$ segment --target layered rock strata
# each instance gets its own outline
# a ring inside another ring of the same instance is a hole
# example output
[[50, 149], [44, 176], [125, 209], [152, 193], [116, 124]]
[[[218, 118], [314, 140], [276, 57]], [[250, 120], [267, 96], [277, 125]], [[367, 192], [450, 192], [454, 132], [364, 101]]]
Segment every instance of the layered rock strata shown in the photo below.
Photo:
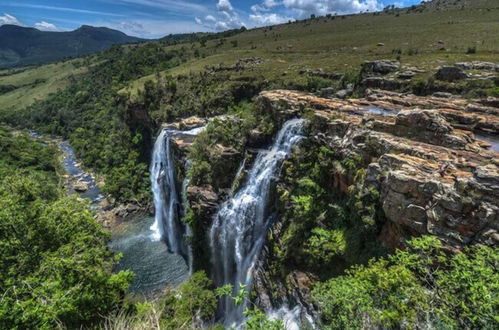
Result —
[[379, 238], [384, 245], [390, 248], [402, 246], [404, 241], [413, 236], [432, 234], [438, 236], [449, 249], [457, 250], [468, 244], [477, 243], [496, 245], [499, 241], [499, 153], [485, 149], [487, 143], [476, 138], [474, 133], [485, 131], [499, 136], [499, 108], [490, 106], [494, 102], [456, 98], [421, 97], [384, 91], [373, 91], [364, 99], [339, 100], [319, 98], [313, 95], [292, 91], [278, 90], [261, 93], [258, 102], [277, 117], [285, 118], [297, 115], [306, 111], [312, 118], [312, 137], [346, 156], [354, 154], [361, 156], [366, 169], [369, 182], [381, 191], [380, 204], [387, 218]]

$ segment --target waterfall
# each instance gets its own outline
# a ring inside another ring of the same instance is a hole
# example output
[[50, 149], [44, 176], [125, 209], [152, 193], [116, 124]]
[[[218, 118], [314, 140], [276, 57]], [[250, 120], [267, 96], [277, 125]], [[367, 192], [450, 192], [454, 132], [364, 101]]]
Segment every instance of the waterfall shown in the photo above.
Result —
[[[286, 122], [280, 131], [270, 150], [259, 153], [244, 185], [232, 198], [223, 204], [214, 219], [210, 234], [210, 241], [212, 256], [214, 281], [217, 286], [232, 284], [234, 288], [233, 294], [238, 293], [241, 284], [245, 285], [245, 290], [250, 291], [253, 269], [263, 244], [271, 217], [267, 211], [269, 194], [272, 184], [279, 173], [282, 162], [291, 151], [292, 147], [302, 139], [303, 119], [294, 119]], [[246, 301], [240, 306], [236, 306], [230, 297], [224, 297], [220, 302], [219, 307], [224, 316], [224, 322], [226, 326], [239, 326], [243, 320], [243, 311], [246, 306]]]
[[[189, 233], [189, 228], [181, 222], [184, 201], [177, 188], [177, 180], [175, 170], [174, 156], [171, 149], [171, 140], [172, 136], [194, 137], [204, 130], [204, 126], [185, 131], [163, 129], [157, 139], [154, 146], [151, 164], [150, 165], [151, 185], [154, 198], [155, 212], [155, 220], [150, 229], [153, 233], [151, 237], [154, 240], [164, 239], [170, 252], [181, 255], [188, 260], [189, 264], [192, 261], [190, 257], [191, 252], [189, 247], [184, 240], [184, 235]], [[184, 182], [182, 187], [182, 194], [188, 182]]]
[[153, 232], [152, 239], [157, 240], [164, 239], [170, 251], [173, 253], [185, 255], [186, 248], [183, 240], [183, 236], [185, 232], [185, 226], [180, 222], [182, 206], [180, 198], [177, 190], [177, 186], [174, 161], [171, 148], [171, 137], [176, 131], [163, 129], [155, 142], [152, 160], [150, 167], [152, 192], [153, 192], [155, 209], [155, 221], [151, 228]]

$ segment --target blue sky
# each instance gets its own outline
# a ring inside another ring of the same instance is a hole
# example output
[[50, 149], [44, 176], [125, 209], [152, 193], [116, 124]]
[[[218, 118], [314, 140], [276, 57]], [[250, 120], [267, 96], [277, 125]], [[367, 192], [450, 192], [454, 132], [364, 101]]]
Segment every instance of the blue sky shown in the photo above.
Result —
[[73, 30], [82, 25], [104, 26], [120, 30], [130, 35], [148, 38], [153, 38], [175, 33], [224, 30], [244, 25], [249, 28], [257, 26], [276, 24], [310, 16], [313, 13], [319, 15], [329, 13], [347, 13], [378, 10], [389, 4], [395, 4], [400, 7], [419, 3], [421, 0], [204, 0], [57, 0], [0, 0], [0, 24], [13, 24], [36, 27], [42, 30], [53, 31], [62, 31]]

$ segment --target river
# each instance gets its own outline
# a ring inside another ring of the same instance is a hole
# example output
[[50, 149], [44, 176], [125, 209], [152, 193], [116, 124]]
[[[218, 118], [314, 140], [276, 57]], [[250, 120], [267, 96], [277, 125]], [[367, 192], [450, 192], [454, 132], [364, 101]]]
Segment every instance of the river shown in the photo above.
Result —
[[[155, 239], [154, 232], [151, 228], [155, 218], [144, 214], [138, 214], [127, 218], [111, 230], [111, 240], [108, 246], [117, 253], [121, 253], [122, 257], [116, 267], [116, 271], [130, 269], [136, 274], [128, 292], [141, 296], [149, 296], [154, 295], [170, 285], [176, 285], [186, 280], [189, 275], [189, 269], [184, 259], [180, 256], [169, 252], [165, 242]], [[90, 199], [91, 209], [97, 212], [103, 211], [100, 205], [104, 198], [94, 176], [90, 173], [85, 171], [79, 163], [75, 153], [69, 142], [52, 137], [47, 138], [32, 131], [28, 134], [33, 138], [39, 140], [46, 145], [48, 140], [56, 144], [63, 154], [62, 165], [65, 171], [70, 177], [66, 184], [69, 194], [79, 194], [80, 198]], [[74, 185], [82, 181], [88, 189], [84, 191], [77, 191]]]

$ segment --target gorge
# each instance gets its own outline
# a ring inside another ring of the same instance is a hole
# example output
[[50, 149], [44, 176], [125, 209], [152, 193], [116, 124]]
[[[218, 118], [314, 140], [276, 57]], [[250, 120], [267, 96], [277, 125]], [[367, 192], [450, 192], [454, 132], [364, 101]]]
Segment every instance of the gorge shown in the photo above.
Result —
[[[349, 329], [498, 329], [499, 301], [499, 65], [498, 60], [499, 28], [497, 0], [403, 0], [405, 9], [377, 0], [380, 10], [346, 14], [304, 12], [296, 21], [283, 18], [282, 24], [214, 32], [190, 33], [114, 46], [102, 52], [28, 67], [0, 68], [0, 329], [97, 329], [120, 330], [206, 329], [271, 330]], [[290, 1], [258, 1], [250, 3], [220, 0], [218, 5], [201, 3], [187, 9], [202, 25], [223, 18], [222, 7], [246, 24], [253, 21], [240, 7], [265, 17], [289, 5]], [[136, 1], [125, 4], [117, 2], [115, 15], [122, 15], [121, 7], [137, 8], [162, 1]], [[9, 28], [13, 39], [25, 45], [24, 28]], [[367, 6], [377, 1], [346, 1]], [[103, 1], [87, 1], [89, 9]], [[0, 49], [0, 57], [13, 55]], [[33, 24], [22, 15], [21, 23]]]

